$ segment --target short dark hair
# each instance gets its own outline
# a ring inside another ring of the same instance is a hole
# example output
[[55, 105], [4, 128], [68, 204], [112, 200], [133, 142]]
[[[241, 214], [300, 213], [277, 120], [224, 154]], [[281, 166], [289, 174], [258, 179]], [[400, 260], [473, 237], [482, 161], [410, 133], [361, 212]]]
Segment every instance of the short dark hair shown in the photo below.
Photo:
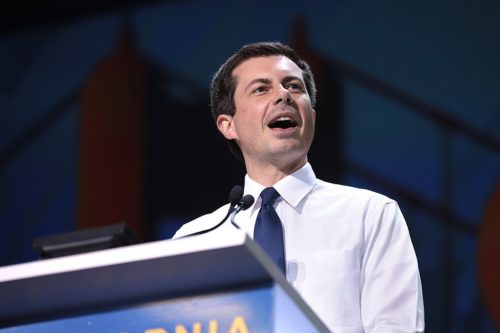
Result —
[[[234, 116], [236, 110], [234, 98], [237, 83], [233, 73], [234, 69], [243, 62], [251, 58], [263, 57], [279, 55], [287, 57], [292, 61], [301, 69], [303, 77], [313, 108], [316, 102], [316, 88], [313, 75], [309, 65], [297, 55], [292, 48], [279, 42], [260, 42], [245, 45], [230, 57], [226, 61], [218, 70], [213, 77], [210, 90], [211, 108], [212, 116], [216, 122], [219, 115], [226, 114]], [[238, 145], [234, 140], [229, 140], [230, 151], [237, 156], [243, 162], [243, 156], [241, 150]]]

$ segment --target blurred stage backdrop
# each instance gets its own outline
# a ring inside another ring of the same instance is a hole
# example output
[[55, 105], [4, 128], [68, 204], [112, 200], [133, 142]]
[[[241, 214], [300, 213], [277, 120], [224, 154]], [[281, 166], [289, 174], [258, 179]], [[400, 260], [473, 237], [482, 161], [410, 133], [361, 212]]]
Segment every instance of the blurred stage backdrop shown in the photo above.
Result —
[[106, 1], [47, 2], [9, 1], [2, 6], [0, 37], [0, 266], [37, 259], [30, 245], [35, 237], [126, 221], [144, 241], [168, 239], [181, 224], [224, 205], [232, 186], [243, 183], [244, 167], [231, 156], [210, 115], [208, 90], [211, 76], [223, 61], [244, 43], [275, 39], [291, 45], [312, 64], [319, 90], [317, 135], [309, 158], [320, 179], [379, 191], [397, 200], [403, 209], [418, 256], [424, 291], [427, 332], [493, 332], [500, 327], [500, 49], [499, 2], [495, 0], [402, 2], [397, 0], [315, 2], [311, 1]]

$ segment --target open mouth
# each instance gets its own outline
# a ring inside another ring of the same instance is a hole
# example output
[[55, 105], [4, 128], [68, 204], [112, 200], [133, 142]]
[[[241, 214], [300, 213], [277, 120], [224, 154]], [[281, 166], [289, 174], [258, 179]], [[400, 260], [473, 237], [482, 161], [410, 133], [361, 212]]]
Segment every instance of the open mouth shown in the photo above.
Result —
[[284, 129], [297, 127], [297, 122], [293, 119], [290, 117], [284, 116], [276, 119], [271, 122], [270, 122], [268, 126], [272, 129], [279, 128]]

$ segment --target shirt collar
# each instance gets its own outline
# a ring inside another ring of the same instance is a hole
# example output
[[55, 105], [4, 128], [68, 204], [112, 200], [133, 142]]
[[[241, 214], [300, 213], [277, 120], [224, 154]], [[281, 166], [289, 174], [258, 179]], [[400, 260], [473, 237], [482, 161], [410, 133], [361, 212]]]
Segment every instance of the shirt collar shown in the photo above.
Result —
[[[311, 190], [316, 182], [316, 177], [310, 164], [306, 163], [304, 166], [288, 176], [282, 179], [273, 186], [280, 194], [283, 199], [292, 207], [296, 207], [300, 202]], [[252, 179], [247, 174], [245, 177], [245, 185], [244, 194], [250, 194], [254, 197], [256, 202], [258, 201], [260, 194], [265, 187]], [[252, 207], [249, 211], [253, 210], [255, 206], [255, 202]]]

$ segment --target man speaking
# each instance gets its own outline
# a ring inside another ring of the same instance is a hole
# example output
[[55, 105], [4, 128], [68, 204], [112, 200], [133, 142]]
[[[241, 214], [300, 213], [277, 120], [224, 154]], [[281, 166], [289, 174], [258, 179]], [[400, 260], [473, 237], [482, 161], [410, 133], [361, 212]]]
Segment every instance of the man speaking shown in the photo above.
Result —
[[[315, 109], [316, 90], [311, 68], [289, 47], [277, 42], [263, 42], [244, 46], [224, 63], [214, 76], [211, 87], [211, 109], [218, 129], [229, 142], [232, 151], [244, 161], [247, 173], [243, 192], [257, 198], [251, 207], [238, 215], [237, 225], [249, 234], [271, 257], [303, 298], [333, 332], [424, 332], [423, 299], [417, 261], [404, 218], [396, 202], [382, 195], [370, 191], [325, 182], [316, 178], [313, 170], [306, 157], [314, 136], [316, 115]], [[186, 224], [176, 233], [176, 237], [192, 234], [210, 227], [222, 219], [228, 209], [228, 205]], [[234, 227], [228, 223], [213, 232], [230, 233]]]

